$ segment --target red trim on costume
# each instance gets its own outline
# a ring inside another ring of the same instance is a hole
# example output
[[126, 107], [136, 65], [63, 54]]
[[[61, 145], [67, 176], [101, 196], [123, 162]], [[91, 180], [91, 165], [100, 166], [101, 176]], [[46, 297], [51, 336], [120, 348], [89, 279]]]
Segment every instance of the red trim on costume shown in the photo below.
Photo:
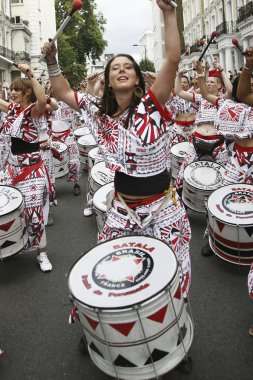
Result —
[[247, 152], [253, 152], [253, 146], [249, 147], [245, 147], [240, 145], [236, 143], [234, 143], [234, 149], [232, 150], [236, 150], [244, 152], [246, 151]]
[[[52, 135], [53, 142], [54, 141], [59, 141], [63, 138], [65, 139], [70, 135], [71, 131], [69, 128], [68, 130], [60, 132], [54, 132], [53, 130]], [[59, 136], [55, 136], [56, 133]]]
[[147, 92], [154, 103], [156, 107], [160, 113], [167, 121], [171, 121], [172, 120], [172, 116], [171, 115], [165, 106], [164, 110], [159, 103], [157, 99], [151, 89], [149, 89], [148, 92]]
[[195, 124], [195, 120], [189, 121], [179, 121], [175, 120], [174, 123], [175, 124], [182, 126], [190, 126], [194, 124]]
[[74, 92], [74, 97], [79, 108], [78, 96], [78, 93], [76, 92]]
[[[156, 195], [152, 197], [147, 199], [148, 200], [144, 200], [140, 202], [132, 203], [127, 203], [127, 205], [129, 208], [133, 208], [143, 205], [148, 205], [154, 202], [155, 201], [160, 199], [164, 197], [164, 196], [163, 192], [162, 194]], [[117, 195], [117, 193], [116, 192], [115, 197], [119, 202], [120, 200]]]
[[208, 136], [200, 134], [201, 133], [196, 132], [194, 133], [195, 137], [200, 138], [206, 140], [219, 140], [223, 137], [220, 135], [208, 135]]
[[10, 166], [8, 164], [8, 171], [10, 176], [12, 180], [12, 184], [14, 187], [18, 183], [22, 181], [27, 177], [34, 171], [42, 167], [43, 165], [43, 161], [41, 160], [36, 163], [30, 166], [23, 167], [22, 169], [22, 173], [19, 175], [15, 177], [13, 174], [13, 172]]
[[217, 110], [219, 107], [219, 105], [218, 104], [221, 99], [222, 98], [218, 97], [216, 99], [216, 103], [215, 103]]

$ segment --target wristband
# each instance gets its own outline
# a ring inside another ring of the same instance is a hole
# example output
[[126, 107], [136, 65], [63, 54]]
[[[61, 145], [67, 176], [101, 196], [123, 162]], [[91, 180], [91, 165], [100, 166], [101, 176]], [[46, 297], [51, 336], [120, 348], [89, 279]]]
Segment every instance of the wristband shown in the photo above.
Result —
[[47, 66], [51, 66], [59, 64], [58, 63], [55, 59], [55, 62], [51, 63], [47, 63]]
[[62, 74], [60, 69], [57, 63], [57, 67], [53, 69], [49, 69], [48, 67], [48, 71], [49, 77], [56, 77], [61, 75]]

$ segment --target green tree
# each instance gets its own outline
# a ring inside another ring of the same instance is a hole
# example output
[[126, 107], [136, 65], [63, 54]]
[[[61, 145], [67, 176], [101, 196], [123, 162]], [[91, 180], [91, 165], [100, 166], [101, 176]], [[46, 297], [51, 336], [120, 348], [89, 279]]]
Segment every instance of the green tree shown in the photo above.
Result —
[[[97, 12], [95, 0], [83, 0], [84, 7], [73, 15], [63, 34], [59, 37], [57, 42], [58, 48], [59, 63], [62, 70], [66, 75], [68, 80], [72, 86], [79, 82], [86, 73], [86, 66], [87, 58], [92, 60], [99, 59], [108, 43], [103, 38], [104, 27], [107, 22], [101, 13]], [[71, 9], [71, 1], [67, 0], [55, 0], [57, 30], [63, 21]]]
[[141, 70], [145, 72], [145, 71], [154, 72], [155, 72], [155, 67], [153, 62], [146, 58], [141, 60], [139, 65], [140, 65]]

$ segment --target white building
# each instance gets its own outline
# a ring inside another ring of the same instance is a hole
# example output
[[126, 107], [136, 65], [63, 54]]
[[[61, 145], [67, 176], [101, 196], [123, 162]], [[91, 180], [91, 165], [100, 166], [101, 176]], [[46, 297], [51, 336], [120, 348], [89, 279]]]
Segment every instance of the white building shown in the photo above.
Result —
[[[12, 50], [12, 32], [11, 15], [10, 0], [6, 0], [4, 1], [0, 1], [0, 55], [7, 58], [7, 59], [14, 60], [15, 58], [14, 52]], [[0, 59], [0, 81], [1, 83], [5, 80], [10, 83], [12, 79], [9, 72], [10, 64], [6, 63], [3, 59]]]
[[151, 0], [152, 6], [153, 31], [153, 41], [154, 63], [156, 71], [159, 71], [160, 67], [161, 67], [165, 57], [164, 31], [163, 15], [156, 3], [156, 0]]
[[152, 62], [154, 62], [154, 50], [153, 31], [151, 30], [146, 30], [140, 38], [138, 46], [140, 47], [141, 51], [141, 58], [142, 60], [147, 59], [151, 61]]

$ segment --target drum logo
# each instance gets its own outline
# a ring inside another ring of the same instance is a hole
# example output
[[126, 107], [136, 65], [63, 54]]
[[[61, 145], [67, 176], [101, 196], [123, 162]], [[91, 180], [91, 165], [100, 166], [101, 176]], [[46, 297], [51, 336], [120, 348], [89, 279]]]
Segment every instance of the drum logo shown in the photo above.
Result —
[[149, 276], [153, 269], [153, 259], [148, 253], [138, 248], [131, 248], [127, 249], [119, 249], [108, 255], [98, 262], [93, 269], [92, 274], [93, 281], [99, 286], [105, 289], [114, 290], [121, 290], [133, 287], [142, 282]]
[[253, 214], [253, 193], [249, 191], [245, 191], [241, 190], [237, 191], [227, 194], [224, 198], [222, 202], [224, 208], [228, 211], [232, 213], [240, 215], [244, 215]]

